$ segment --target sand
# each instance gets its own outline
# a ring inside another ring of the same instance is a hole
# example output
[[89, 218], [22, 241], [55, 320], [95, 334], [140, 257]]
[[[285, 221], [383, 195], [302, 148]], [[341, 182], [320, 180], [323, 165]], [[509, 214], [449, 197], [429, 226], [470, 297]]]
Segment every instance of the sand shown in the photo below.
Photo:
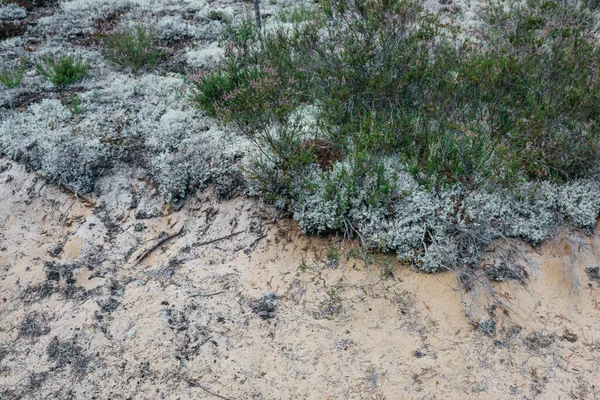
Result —
[[[516, 240], [498, 245], [517, 248], [530, 277], [524, 284], [514, 281], [493, 284], [496, 298], [476, 283], [469, 293], [462, 290], [452, 272], [430, 275], [418, 273], [387, 255], [372, 255], [370, 260], [347, 258], [355, 244], [337, 239], [304, 235], [288, 220], [254, 200], [242, 197], [218, 203], [208, 191], [188, 199], [179, 210], [164, 206], [153, 187], [128, 171], [101, 180], [98, 191], [86, 202], [46, 182], [17, 163], [0, 160], [0, 285], [2, 294], [0, 313], [0, 399], [196, 399], [200, 398], [265, 399], [296, 399], [571, 398], [594, 399], [600, 395], [600, 286], [586, 270], [599, 265], [594, 252], [600, 244], [600, 235], [589, 236], [564, 230], [555, 239], [533, 249]], [[482, 318], [495, 321], [496, 330], [487, 334], [477, 327]], [[137, 259], [165, 234], [177, 234], [141, 259]], [[151, 208], [161, 215], [148, 219], [135, 218]]]

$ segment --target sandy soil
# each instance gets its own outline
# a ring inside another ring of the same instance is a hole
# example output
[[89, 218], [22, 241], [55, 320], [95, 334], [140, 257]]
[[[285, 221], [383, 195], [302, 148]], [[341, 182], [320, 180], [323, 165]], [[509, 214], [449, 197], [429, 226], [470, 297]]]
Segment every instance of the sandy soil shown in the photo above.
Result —
[[[498, 297], [492, 299], [481, 285], [474, 285], [469, 293], [459, 288], [454, 274], [421, 275], [385, 256], [356, 260], [350, 243], [341, 244], [334, 238], [306, 237], [285, 219], [275, 223], [272, 212], [254, 201], [241, 198], [219, 203], [207, 193], [189, 199], [179, 210], [163, 206], [160, 195], [133, 170], [102, 180], [92, 199], [77, 199], [12, 162], [0, 160], [0, 345], [0, 399], [187, 399], [208, 398], [263, 399], [546, 398], [596, 399], [600, 394], [600, 283], [592, 268], [599, 264], [592, 251], [600, 245], [600, 235], [586, 237], [568, 232], [534, 250], [518, 242], [502, 244], [518, 248], [531, 278], [524, 285], [516, 282], [493, 284]], [[482, 317], [496, 322], [496, 330], [487, 334], [476, 327]], [[175, 235], [142, 258], [165, 235]]]

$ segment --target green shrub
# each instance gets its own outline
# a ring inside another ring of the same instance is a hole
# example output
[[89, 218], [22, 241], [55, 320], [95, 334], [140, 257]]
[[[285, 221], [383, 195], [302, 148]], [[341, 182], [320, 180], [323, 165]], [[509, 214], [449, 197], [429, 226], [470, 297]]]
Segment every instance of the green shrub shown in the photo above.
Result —
[[102, 43], [103, 47], [102, 52], [103, 56], [112, 62], [122, 67], [129, 67], [135, 72], [144, 69], [153, 69], [159, 63], [163, 56], [162, 51], [156, 46], [154, 29], [137, 23], [134, 27], [107, 34], [102, 37]]
[[209, 19], [217, 21], [221, 21], [225, 20], [225, 14], [223, 11], [219, 10], [210, 10], [208, 15]]
[[65, 86], [76, 82], [84, 78], [87, 74], [90, 68], [88, 64], [81, 60], [76, 59], [71, 55], [62, 55], [57, 58], [56, 56], [47, 56], [40, 59], [36, 64], [36, 69], [37, 73], [47, 78], [52, 83], [57, 86]]
[[[529, 0], [507, 6], [503, 3], [488, 3], [483, 16], [486, 22], [475, 43], [441, 22], [414, 0], [339, 0], [321, 2], [310, 21], [259, 33], [248, 20], [228, 28], [225, 57], [217, 67], [190, 78], [194, 100], [205, 112], [229, 124], [255, 143], [258, 155], [249, 168], [254, 192], [293, 212], [302, 229], [309, 231], [341, 230], [350, 236], [357, 235], [376, 248], [392, 250], [430, 273], [452, 265], [476, 263], [486, 245], [502, 235], [522, 237], [536, 243], [546, 237], [555, 219], [556, 204], [535, 194], [535, 187], [564, 185], [597, 172], [600, 149], [600, 82], [598, 75], [600, 51], [595, 39], [598, 17], [590, 10], [595, 5], [574, 0]], [[499, 195], [493, 199], [499, 207], [508, 199], [501, 219], [495, 210], [486, 210], [478, 221], [465, 210], [465, 198], [483, 198], [489, 192]], [[323, 163], [307, 143], [322, 140], [340, 156], [332, 165]], [[579, 224], [597, 217], [597, 204], [586, 199], [585, 217], [577, 216], [571, 205], [560, 208]], [[524, 186], [534, 194], [524, 197]], [[507, 225], [497, 225], [503, 217]]]
[[[595, 121], [599, 105], [600, 85], [595, 78], [600, 52], [591, 39], [595, 26], [590, 13], [573, 1], [553, 3], [535, 0], [507, 9], [492, 4], [485, 13], [490, 25], [484, 36], [484, 44], [458, 40], [414, 1], [379, 0], [365, 3], [357, 0], [324, 2], [313, 21], [291, 30], [279, 30], [259, 37], [249, 22], [230, 28], [228, 49], [219, 70], [207, 72], [202, 79], [195, 82], [195, 98], [199, 105], [213, 116], [217, 105], [222, 111], [219, 116], [230, 122], [234, 120], [255, 129], [254, 123], [265, 125], [265, 113], [278, 115], [268, 121], [269, 127], [282, 126], [302, 103], [309, 102], [319, 107], [319, 134], [334, 142], [346, 155], [358, 150], [386, 155], [398, 153], [419, 179], [430, 185], [495, 181], [509, 185], [528, 179], [566, 179], [581, 176], [594, 164], [598, 153], [600, 129]], [[278, 81], [276, 90], [290, 89], [285, 108], [273, 103], [271, 96], [261, 96], [247, 83], [267, 69], [274, 70], [272, 78]]]
[[10, 89], [19, 86], [22, 80], [25, 71], [27, 66], [27, 60], [24, 58], [22, 58], [19, 67], [12, 69], [8, 69], [7, 67], [3, 67], [2, 71], [0, 71], [0, 81], [6, 88]]

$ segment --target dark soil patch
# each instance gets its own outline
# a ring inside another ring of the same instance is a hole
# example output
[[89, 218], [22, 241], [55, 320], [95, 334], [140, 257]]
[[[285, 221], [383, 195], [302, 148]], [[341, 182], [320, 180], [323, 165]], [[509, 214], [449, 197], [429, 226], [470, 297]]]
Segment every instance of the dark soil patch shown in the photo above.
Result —
[[562, 339], [566, 340], [572, 343], [575, 343], [578, 339], [578, 335], [572, 332], [567, 329], [565, 329], [562, 336]]
[[11, 22], [7, 21], [0, 21], [0, 41], [5, 39], [22, 35], [26, 32], [27, 28], [26, 24], [22, 22], [16, 23]]
[[251, 307], [253, 312], [263, 319], [270, 319], [275, 318], [276, 314], [276, 310], [278, 306], [277, 300], [278, 296], [273, 293], [269, 292], [264, 294], [262, 298], [255, 300], [251, 303]]
[[556, 339], [556, 334], [544, 334], [540, 332], [533, 332], [527, 336], [524, 340], [525, 345], [531, 350], [535, 350], [548, 347], [554, 343]]
[[43, 95], [39, 93], [24, 93], [18, 95], [14, 98], [3, 104], [0, 104], [0, 108], [12, 108], [17, 109], [25, 107], [42, 99]]
[[34, 286], [28, 286], [25, 290], [22, 297], [25, 303], [33, 303], [42, 300], [51, 296], [56, 290], [55, 286], [50, 282], [46, 281]]
[[51, 247], [48, 251], [48, 254], [53, 257], [58, 257], [63, 250], [64, 246], [64, 244], [62, 243], [57, 243]]
[[44, 7], [48, 7], [57, 3], [59, 0], [8, 0], [3, 3], [8, 4], [12, 3], [24, 8], [29, 11], [35, 10], [35, 9]]
[[113, 31], [117, 28], [120, 21], [124, 13], [124, 10], [117, 10], [111, 12], [100, 18], [95, 19], [93, 26], [93, 32], [89, 33], [86, 33], [82, 36], [71, 38], [71, 43], [79, 46], [97, 48], [101, 45], [102, 36]]
[[314, 157], [316, 162], [320, 165], [323, 170], [329, 170], [332, 168], [333, 164], [343, 159], [342, 154], [332, 141], [321, 139], [310, 139], [312, 140], [307, 140], [302, 143], [299, 150], [303, 150], [308, 152]]
[[597, 284], [600, 289], [600, 268], [598, 267], [590, 267], [585, 269], [586, 274], [587, 274], [589, 279]]
[[60, 264], [55, 262], [49, 261], [44, 262], [44, 267], [46, 271], [46, 277], [48, 281], [65, 281], [68, 283], [73, 283], [76, 281], [73, 277], [73, 270], [79, 268], [79, 264]]
[[77, 344], [77, 336], [65, 341], [61, 341], [58, 337], [55, 336], [47, 347], [47, 353], [49, 360], [56, 363], [56, 368], [63, 368], [70, 366], [73, 374], [79, 376], [87, 375], [90, 357], [84, 353], [83, 349]]
[[29, 382], [27, 386], [28, 391], [29, 390], [35, 390], [39, 389], [48, 376], [48, 372], [41, 372], [37, 373], [32, 373], [29, 377]]
[[75, 286], [76, 280], [74, 277], [73, 271], [82, 267], [83, 265], [79, 263], [61, 263], [50, 261], [45, 261], [44, 266], [46, 273], [47, 282], [56, 282], [55, 287], [55, 291], [61, 293], [64, 299], [77, 299], [81, 300], [90, 296], [98, 294], [96, 290], [94, 290], [87, 292], [81, 287]]
[[521, 282], [525, 282], [529, 276], [528, 272], [520, 265], [510, 265], [504, 262], [500, 262], [486, 268], [485, 273], [491, 280], [496, 281], [517, 280]]
[[4, 21], [0, 21], [0, 40], [22, 35], [26, 33], [28, 25], [35, 25], [40, 16], [49, 14], [53, 12], [50, 7], [57, 4], [58, 0], [8, 0], [1, 3], [4, 4], [15, 4], [27, 10], [29, 14], [26, 18], [18, 22]]
[[23, 337], [27, 337], [31, 338], [38, 337], [48, 334], [50, 331], [47, 318], [43, 315], [36, 313], [31, 313], [25, 317], [20, 326], [19, 336]]
[[109, 299], [97, 301], [99, 302], [96, 303], [100, 306], [101, 311], [104, 313], [111, 313], [115, 311], [119, 306], [120, 302], [114, 298], [107, 298]]
[[10, 350], [6, 347], [0, 347], [0, 363], [9, 353], [10, 355]]

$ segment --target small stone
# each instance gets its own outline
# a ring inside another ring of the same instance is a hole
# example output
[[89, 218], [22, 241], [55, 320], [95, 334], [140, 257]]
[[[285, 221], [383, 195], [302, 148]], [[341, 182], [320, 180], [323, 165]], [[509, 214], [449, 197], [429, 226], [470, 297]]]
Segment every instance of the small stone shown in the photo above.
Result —
[[493, 336], [495, 334], [496, 330], [496, 323], [492, 320], [490, 320], [486, 318], [482, 318], [479, 322], [478, 325], [478, 329], [480, 332], [489, 336]]
[[137, 331], [136, 327], [133, 327], [125, 333], [125, 336], [129, 338], [134, 338], [136, 335]]
[[572, 343], [576, 342], [578, 339], [578, 335], [572, 332], [567, 329], [564, 330], [562, 337], [563, 339], [568, 341]]

